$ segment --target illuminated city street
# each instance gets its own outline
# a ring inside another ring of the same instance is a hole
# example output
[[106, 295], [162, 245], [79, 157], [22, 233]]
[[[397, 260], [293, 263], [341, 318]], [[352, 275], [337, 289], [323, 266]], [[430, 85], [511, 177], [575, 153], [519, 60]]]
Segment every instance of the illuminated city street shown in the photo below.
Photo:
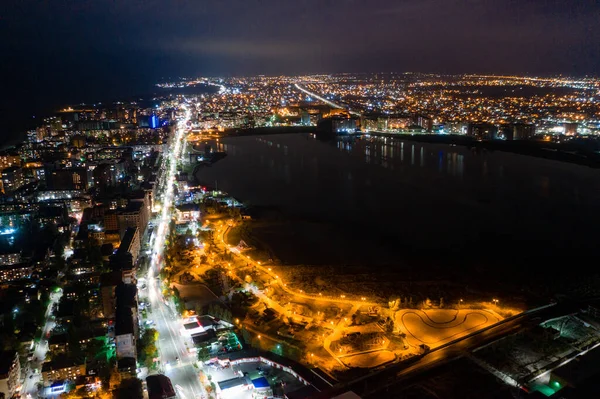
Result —
[[29, 363], [29, 368], [26, 374], [22, 390], [23, 394], [28, 398], [36, 396], [38, 391], [37, 384], [41, 382], [41, 365], [46, 358], [48, 351], [48, 336], [54, 327], [55, 325], [52, 309], [59, 303], [62, 294], [62, 290], [58, 290], [55, 292], [51, 293], [48, 308], [45, 314], [45, 322], [39, 342], [34, 344], [33, 357], [33, 361]]
[[182, 155], [183, 144], [185, 139], [185, 130], [191, 113], [182, 102], [182, 109], [184, 116], [178, 121], [174, 130], [174, 134], [170, 141], [170, 148], [168, 152], [168, 168], [163, 172], [162, 193], [160, 197], [161, 204], [160, 217], [155, 223], [157, 229], [151, 247], [153, 251], [152, 258], [148, 273], [148, 294], [153, 309], [149, 316], [155, 323], [155, 327], [159, 334], [158, 348], [160, 357], [161, 371], [172, 379], [173, 385], [177, 385], [183, 388], [179, 394], [183, 399], [197, 399], [203, 395], [203, 389], [199, 381], [198, 370], [194, 366], [197, 357], [192, 353], [190, 354], [180, 331], [181, 323], [172, 303], [166, 303], [162, 293], [162, 284], [158, 278], [157, 273], [160, 269], [168, 225], [173, 216], [171, 212], [174, 201], [174, 185], [177, 163]]

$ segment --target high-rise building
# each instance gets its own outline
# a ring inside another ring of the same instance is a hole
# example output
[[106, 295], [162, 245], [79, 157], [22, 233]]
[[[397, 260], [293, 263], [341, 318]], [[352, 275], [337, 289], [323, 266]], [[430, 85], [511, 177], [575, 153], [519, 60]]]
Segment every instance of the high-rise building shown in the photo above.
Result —
[[430, 131], [432, 130], [433, 126], [433, 120], [430, 118], [422, 115], [418, 115], [417, 117], [416, 124], [421, 127], [425, 129], [429, 132]]
[[532, 138], [535, 134], [535, 127], [533, 124], [517, 123], [506, 125], [502, 125], [499, 130], [499, 136], [507, 140], [527, 140]]
[[17, 351], [13, 350], [9, 351], [0, 352], [0, 396], [1, 396], [7, 399], [14, 397], [21, 387], [21, 370], [19, 357]]
[[157, 115], [154, 114], [150, 116], [150, 128], [155, 129], [159, 127], [159, 120]]
[[579, 124], [577, 123], [565, 123], [563, 124], [564, 128], [564, 134], [567, 135], [576, 135], [578, 130]]
[[14, 191], [22, 187], [25, 183], [22, 168], [14, 166], [5, 169], [1, 171], [2, 179], [2, 189], [4, 193], [9, 193]]
[[117, 216], [121, 236], [123, 236], [128, 227], [137, 227], [140, 235], [143, 236], [148, 222], [149, 213], [142, 202], [130, 202], [125, 209], [119, 211]]
[[4, 152], [0, 153], [0, 171], [6, 168], [8, 168], [14, 166], [21, 166], [22, 162], [21, 157], [17, 154], [12, 154], [7, 152]]
[[46, 181], [49, 189], [56, 190], [86, 190], [90, 187], [88, 185], [87, 170], [84, 168], [65, 168], [63, 169], [57, 169], [46, 175]]
[[103, 216], [104, 221], [104, 225], [105, 231], [114, 231], [119, 230], [119, 224], [117, 216], [117, 212], [113, 210], [109, 211], [106, 211]]
[[473, 137], [478, 140], [493, 140], [497, 138], [498, 133], [498, 129], [495, 125], [487, 123], [470, 123], [467, 128], [467, 136]]
[[137, 290], [135, 284], [128, 284], [122, 283], [117, 286], [115, 291], [116, 299], [115, 326], [115, 342], [117, 359], [128, 358], [137, 359], [136, 343], [138, 334], [137, 301]]

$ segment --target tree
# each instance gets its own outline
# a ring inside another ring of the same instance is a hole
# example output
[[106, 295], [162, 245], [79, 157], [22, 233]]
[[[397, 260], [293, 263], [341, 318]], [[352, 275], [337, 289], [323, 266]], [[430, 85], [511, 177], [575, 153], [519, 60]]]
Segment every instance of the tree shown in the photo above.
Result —
[[137, 343], [138, 347], [138, 356], [140, 363], [144, 364], [146, 367], [150, 367], [153, 363], [153, 359], [157, 352], [156, 342], [158, 338], [158, 333], [154, 328], [149, 328], [144, 331], [144, 333]]
[[129, 378], [121, 381], [121, 382], [116, 392], [115, 399], [143, 399], [143, 392], [142, 381], [137, 378]]
[[104, 336], [100, 339], [95, 338], [86, 344], [85, 349], [85, 355], [87, 359], [93, 359], [105, 354], [105, 350], [106, 342]]
[[387, 333], [392, 333], [394, 330], [394, 321], [389, 317], [388, 316], [385, 325], [385, 329]]
[[205, 345], [201, 345], [200, 347], [199, 345], [197, 352], [197, 356], [199, 361], [204, 362], [208, 361], [211, 357], [211, 355], [209, 347]]
[[239, 208], [235, 207], [231, 207], [227, 209], [230, 217], [237, 220], [241, 218], [241, 213]]
[[76, 389], [72, 389], [69, 391], [60, 395], [61, 399], [79, 399], [87, 397], [88, 395], [85, 387], [81, 387], [83, 388]]
[[224, 309], [220, 318], [230, 323], [233, 321], [232, 312], [228, 309]]

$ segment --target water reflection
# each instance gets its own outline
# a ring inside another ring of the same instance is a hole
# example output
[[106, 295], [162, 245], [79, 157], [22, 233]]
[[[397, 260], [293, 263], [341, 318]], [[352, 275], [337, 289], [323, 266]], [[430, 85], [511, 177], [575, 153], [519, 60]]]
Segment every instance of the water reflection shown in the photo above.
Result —
[[[392, 138], [350, 139], [345, 138], [335, 142], [335, 147], [342, 152], [354, 154], [358, 151], [362, 152], [364, 163], [378, 165], [391, 170], [400, 165], [406, 165], [417, 168], [430, 169], [428, 158], [431, 158], [431, 165], [436, 165], [437, 172], [457, 178], [462, 179], [465, 172], [465, 154], [470, 152], [462, 147], [454, 147], [446, 146], [447, 152], [432, 147], [432, 145], [406, 142]], [[488, 172], [487, 162], [482, 154], [483, 165], [480, 172], [485, 176]], [[410, 162], [406, 164], [404, 153], [406, 143], [410, 150]], [[503, 172], [501, 165], [498, 171], [500, 178]]]
[[[563, 236], [566, 225], [568, 231], [589, 232], [600, 222], [596, 208], [600, 195], [600, 171], [589, 168], [499, 152], [475, 153], [464, 147], [422, 143], [393, 139], [346, 139], [326, 143], [301, 135], [275, 135], [263, 137], [222, 138], [223, 145], [214, 146], [227, 152], [228, 156], [211, 167], [201, 169], [197, 175], [200, 181], [210, 185], [217, 180], [220, 188], [255, 205], [274, 205], [289, 213], [305, 218], [322, 220], [341, 225], [360, 225], [374, 232], [386, 231], [391, 237], [416, 247], [429, 245], [454, 249], [492, 232], [509, 234], [512, 240], [528, 241], [532, 237], [549, 242]], [[595, 235], [590, 234], [577, 240], [581, 244]]]

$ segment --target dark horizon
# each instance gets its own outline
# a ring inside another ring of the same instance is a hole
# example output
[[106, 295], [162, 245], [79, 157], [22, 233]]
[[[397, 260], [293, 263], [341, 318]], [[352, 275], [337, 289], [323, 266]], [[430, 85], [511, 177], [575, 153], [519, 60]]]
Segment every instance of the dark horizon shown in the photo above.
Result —
[[308, 0], [299, 3], [233, 0], [208, 5], [194, 2], [172, 2], [168, 1], [113, 3], [106, 0], [53, 4], [29, 0], [7, 0], [0, 16], [1, 50], [7, 55], [0, 66], [6, 83], [0, 108], [6, 117], [0, 140], [6, 142], [6, 135], [26, 129], [19, 127], [35, 113], [47, 111], [66, 104], [112, 99], [149, 92], [162, 77], [289, 75], [322, 73], [395, 72], [409, 71], [448, 74], [478, 73], [490, 74], [590, 76], [600, 71], [600, 31], [596, 29], [600, 3], [589, 1], [556, 2], [489, 0], [467, 2], [431, 0], [422, 1], [352, 0], [339, 2]]

